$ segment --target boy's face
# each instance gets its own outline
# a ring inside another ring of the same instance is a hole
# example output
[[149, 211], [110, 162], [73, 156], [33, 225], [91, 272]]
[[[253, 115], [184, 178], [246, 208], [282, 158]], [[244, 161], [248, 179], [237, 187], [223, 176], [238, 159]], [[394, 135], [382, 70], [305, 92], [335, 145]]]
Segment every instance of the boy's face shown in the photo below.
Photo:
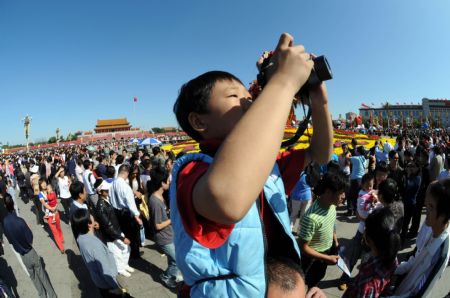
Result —
[[373, 190], [374, 186], [374, 181], [375, 180], [371, 179], [367, 181], [366, 181], [363, 186], [363, 189], [368, 192], [372, 190]]
[[193, 128], [200, 132], [204, 139], [224, 139], [231, 132], [234, 127], [251, 105], [251, 95], [241, 83], [233, 80], [225, 80], [221, 81], [217, 81], [212, 89], [210, 98], [208, 104], [209, 113], [205, 114], [201, 114], [191, 113], [189, 119]]

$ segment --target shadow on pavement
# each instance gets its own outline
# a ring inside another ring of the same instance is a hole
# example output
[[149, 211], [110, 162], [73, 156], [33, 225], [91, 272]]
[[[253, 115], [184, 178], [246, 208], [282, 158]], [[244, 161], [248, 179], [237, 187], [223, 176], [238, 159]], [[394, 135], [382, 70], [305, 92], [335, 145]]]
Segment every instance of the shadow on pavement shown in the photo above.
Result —
[[100, 297], [100, 294], [91, 279], [88, 271], [81, 256], [74, 253], [71, 249], [67, 249], [65, 252], [67, 256], [67, 260], [69, 265], [69, 269], [72, 270], [79, 283], [78, 287], [81, 291], [81, 297], [86, 298], [93, 298]]
[[7, 264], [6, 260], [1, 257], [0, 258], [0, 279], [4, 281], [9, 287], [11, 287], [14, 294], [17, 298], [19, 297], [19, 295], [17, 291], [17, 281], [13, 271], [11, 267]]
[[151, 276], [152, 279], [156, 282], [160, 282], [160, 278], [159, 277], [162, 272], [163, 274], [163, 270], [153, 264], [142, 258], [138, 258], [140, 259], [130, 259], [129, 263], [131, 267], [132, 267], [138, 270]]
[[323, 290], [335, 287], [337, 287], [339, 282], [339, 277], [338, 279], [323, 281], [319, 282], [317, 286], [321, 289]]

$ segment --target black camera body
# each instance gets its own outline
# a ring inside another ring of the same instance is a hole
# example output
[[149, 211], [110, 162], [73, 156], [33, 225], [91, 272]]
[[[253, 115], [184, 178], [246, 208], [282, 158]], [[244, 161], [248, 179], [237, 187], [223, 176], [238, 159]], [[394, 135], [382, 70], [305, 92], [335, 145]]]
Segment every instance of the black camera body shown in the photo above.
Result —
[[[317, 85], [324, 81], [329, 80], [333, 78], [332, 72], [328, 62], [325, 56], [320, 56], [312, 59], [314, 64], [313, 68], [309, 77], [307, 81], [304, 86], [303, 85], [297, 94], [302, 99], [309, 96], [309, 89], [313, 86]], [[269, 80], [268, 74], [271, 73], [271, 68], [275, 67], [271, 60], [272, 56], [268, 56], [263, 62], [261, 66], [260, 71], [257, 77], [258, 84], [262, 89]]]

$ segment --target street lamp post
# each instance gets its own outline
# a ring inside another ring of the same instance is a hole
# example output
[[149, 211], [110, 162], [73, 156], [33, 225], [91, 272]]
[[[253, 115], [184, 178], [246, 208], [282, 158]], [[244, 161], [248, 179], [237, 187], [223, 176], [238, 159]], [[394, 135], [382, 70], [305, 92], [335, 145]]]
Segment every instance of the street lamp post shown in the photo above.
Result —
[[59, 146], [60, 133], [60, 129], [58, 127], [56, 130], [56, 142]]
[[28, 115], [26, 115], [26, 116], [22, 121], [24, 124], [24, 131], [26, 139], [26, 143], [27, 153], [29, 150], [29, 129], [30, 131], [31, 122], [32, 118]]

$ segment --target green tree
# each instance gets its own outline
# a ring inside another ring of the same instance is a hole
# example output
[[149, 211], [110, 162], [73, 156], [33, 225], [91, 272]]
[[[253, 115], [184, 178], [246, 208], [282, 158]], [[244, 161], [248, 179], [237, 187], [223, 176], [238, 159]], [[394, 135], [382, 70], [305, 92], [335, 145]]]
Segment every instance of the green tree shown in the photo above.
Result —
[[57, 141], [55, 136], [51, 137], [50, 137], [48, 141], [48, 143], [56, 143], [56, 141]]
[[164, 130], [163, 129], [158, 127], [155, 127], [151, 129], [153, 132], [154, 133], [164, 133]]

